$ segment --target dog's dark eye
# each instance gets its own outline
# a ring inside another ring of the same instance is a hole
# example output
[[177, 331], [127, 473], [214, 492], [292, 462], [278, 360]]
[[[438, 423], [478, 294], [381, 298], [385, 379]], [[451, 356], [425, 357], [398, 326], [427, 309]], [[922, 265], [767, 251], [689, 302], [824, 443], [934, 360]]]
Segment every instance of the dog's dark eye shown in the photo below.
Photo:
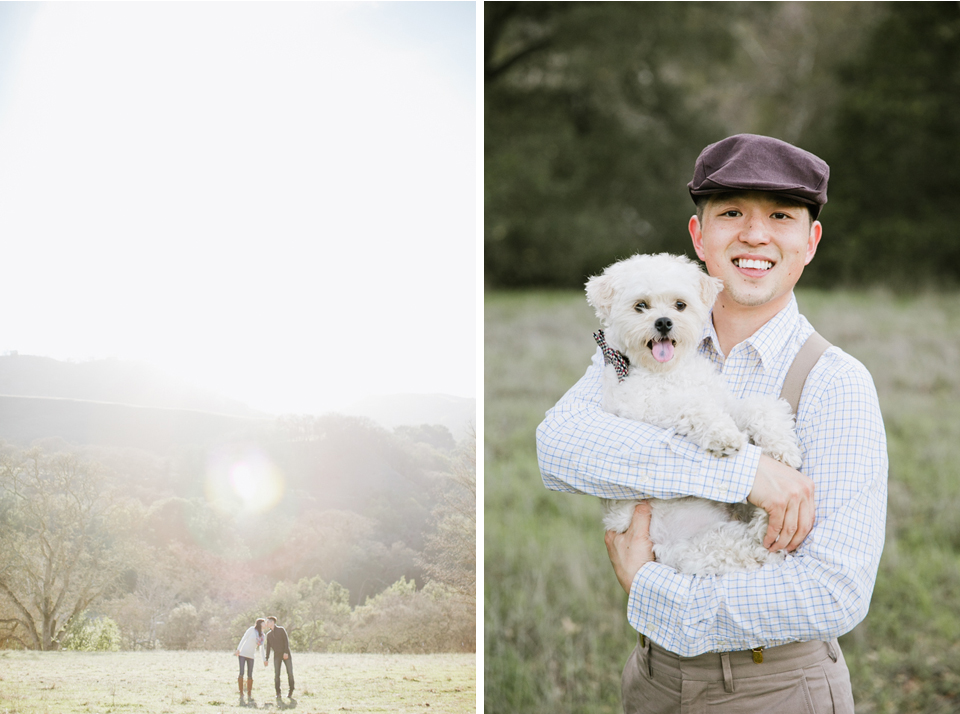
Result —
[[643, 301], [641, 301], [637, 303], [636, 302], [635, 309], [637, 312], [642, 312], [647, 309], [647, 304]]
[[677, 310], [682, 312], [686, 308], [687, 304], [681, 301], [677, 301], [675, 306]]

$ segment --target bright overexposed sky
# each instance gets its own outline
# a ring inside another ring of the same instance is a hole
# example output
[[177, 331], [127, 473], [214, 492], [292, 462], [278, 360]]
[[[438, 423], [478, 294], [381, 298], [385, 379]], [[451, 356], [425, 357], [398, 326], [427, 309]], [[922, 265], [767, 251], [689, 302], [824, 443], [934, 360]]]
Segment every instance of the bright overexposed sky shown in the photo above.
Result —
[[0, 353], [12, 351], [74, 361], [108, 357], [145, 361], [200, 386], [272, 413], [321, 413], [369, 395], [415, 392], [476, 396], [476, 12], [474, 2], [72, 3], [0, 3]]

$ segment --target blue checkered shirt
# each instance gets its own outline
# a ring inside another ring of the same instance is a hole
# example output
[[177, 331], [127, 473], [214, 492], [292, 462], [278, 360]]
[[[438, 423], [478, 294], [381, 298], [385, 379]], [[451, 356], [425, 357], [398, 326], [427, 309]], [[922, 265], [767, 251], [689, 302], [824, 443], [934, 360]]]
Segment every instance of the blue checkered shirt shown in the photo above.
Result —
[[[795, 641], [829, 640], [851, 630], [867, 613], [884, 541], [888, 467], [885, 434], [875, 386], [865, 366], [836, 347], [831, 347], [813, 368], [806, 381], [796, 419], [803, 460], [802, 472], [815, 482], [816, 522], [803, 544], [782, 563], [750, 572], [711, 576], [684, 575], [658, 562], [644, 564], [634, 579], [628, 601], [628, 619], [632, 626], [665, 648], [682, 656], [784, 644]], [[602, 355], [598, 349], [584, 377], [549, 411], [537, 431], [538, 458], [544, 483], [549, 489], [612, 498], [669, 498], [689, 494], [726, 503], [746, 499], [756, 475], [760, 451], [749, 445], [734, 457], [716, 458], [673, 431], [614, 416], [602, 410]], [[790, 365], [813, 328], [799, 312], [795, 299], [759, 331], [723, 356], [711, 321], [705, 329], [699, 351], [714, 363], [736, 396], [779, 394]]]

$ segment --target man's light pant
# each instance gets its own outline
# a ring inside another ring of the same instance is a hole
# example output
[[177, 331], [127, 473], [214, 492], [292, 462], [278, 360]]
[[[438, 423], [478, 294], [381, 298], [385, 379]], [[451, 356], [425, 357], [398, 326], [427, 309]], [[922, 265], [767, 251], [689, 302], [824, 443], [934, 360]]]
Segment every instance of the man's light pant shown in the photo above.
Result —
[[849, 673], [837, 642], [801, 642], [765, 649], [757, 654], [750, 651], [705, 654], [689, 658], [680, 657], [664, 650], [643, 636], [627, 662], [622, 677], [624, 714], [854, 714], [854, 706]]

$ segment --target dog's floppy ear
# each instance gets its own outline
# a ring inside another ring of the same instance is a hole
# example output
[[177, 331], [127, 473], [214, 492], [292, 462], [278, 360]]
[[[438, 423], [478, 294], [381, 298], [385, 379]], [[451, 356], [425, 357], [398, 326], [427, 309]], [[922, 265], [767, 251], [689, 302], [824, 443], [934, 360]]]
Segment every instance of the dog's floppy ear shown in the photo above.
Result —
[[604, 325], [610, 316], [615, 294], [613, 278], [610, 274], [606, 273], [592, 277], [586, 282], [586, 294], [588, 303], [594, 308], [597, 316]]
[[701, 272], [700, 280], [701, 282], [700, 286], [701, 296], [704, 304], [709, 307], [712, 307], [717, 297], [724, 287], [721, 279], [710, 276], [704, 272]]

